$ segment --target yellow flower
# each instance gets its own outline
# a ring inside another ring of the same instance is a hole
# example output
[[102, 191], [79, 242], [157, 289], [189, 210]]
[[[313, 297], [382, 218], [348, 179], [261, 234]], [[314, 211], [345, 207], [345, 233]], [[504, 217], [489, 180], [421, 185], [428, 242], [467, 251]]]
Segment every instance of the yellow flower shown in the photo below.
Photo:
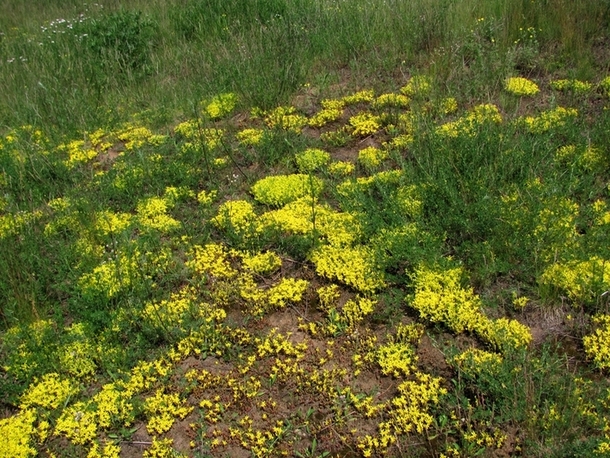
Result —
[[337, 176], [345, 176], [353, 173], [354, 169], [354, 164], [350, 162], [342, 161], [338, 161], [330, 164], [329, 167], [329, 171], [332, 175]]
[[413, 76], [405, 86], [400, 89], [402, 93], [412, 97], [425, 96], [431, 91], [432, 87], [430, 78], [424, 75], [417, 75]]
[[390, 93], [386, 93], [388, 94], [383, 94], [377, 97], [373, 103], [373, 107], [380, 109], [381, 108], [391, 107], [402, 108], [406, 108], [409, 103], [409, 99], [406, 95]]
[[364, 102], [369, 102], [373, 101], [374, 97], [374, 90], [362, 90], [351, 95], [345, 96], [342, 100], [345, 105], [351, 105]]
[[265, 121], [270, 128], [292, 131], [299, 134], [301, 130], [307, 123], [307, 119], [306, 117], [296, 113], [296, 109], [293, 107], [277, 107], [277, 108], [268, 113], [265, 119]]
[[577, 109], [558, 107], [557, 108], [543, 112], [538, 116], [535, 117], [531, 116], [525, 117], [524, 121], [526, 126], [531, 133], [538, 134], [543, 133], [555, 128], [564, 126], [570, 119], [576, 117], [578, 113]]
[[208, 115], [213, 119], [217, 119], [225, 117], [231, 113], [235, 107], [237, 103], [238, 99], [237, 95], [233, 93], [224, 93], [214, 97], [211, 101], [207, 103], [203, 102], [205, 106], [205, 110]]
[[260, 144], [262, 140], [265, 132], [261, 129], [250, 128], [246, 128], [237, 133], [236, 137], [240, 144], [247, 146], [254, 146]]
[[352, 127], [352, 134], [356, 136], [366, 137], [373, 134], [378, 131], [381, 127], [381, 119], [380, 117], [367, 112], [364, 112], [357, 115], [353, 116], [349, 119], [349, 123]]
[[269, 176], [258, 181], [252, 186], [252, 192], [256, 200], [267, 205], [281, 206], [305, 196], [317, 196], [323, 188], [323, 182], [319, 178], [303, 174], [293, 174], [291, 175], [285, 175]]
[[553, 89], [560, 91], [569, 91], [575, 94], [585, 94], [591, 91], [593, 87], [592, 83], [582, 81], [575, 79], [570, 80], [566, 79], [552, 81], [550, 84]]
[[525, 78], [519, 77], [510, 77], [505, 82], [505, 87], [506, 91], [514, 95], [519, 96], [532, 96], [536, 95], [539, 91], [539, 87], [533, 82]]
[[245, 268], [250, 271], [262, 275], [269, 275], [281, 267], [282, 261], [278, 255], [270, 251], [265, 253], [251, 254], [243, 254], [242, 261]]
[[600, 369], [610, 369], [610, 315], [605, 315], [601, 314], [594, 317], [592, 321], [599, 326], [594, 333], [583, 337], [583, 344], [588, 358], [592, 360], [595, 366]]
[[359, 151], [358, 156], [358, 161], [365, 169], [369, 170], [373, 170], [379, 167], [383, 161], [387, 159], [389, 156], [387, 151], [383, 150], [371, 146], [366, 148]]
[[379, 269], [375, 263], [372, 249], [366, 246], [360, 246], [352, 248], [345, 247], [323, 246], [316, 250], [312, 255], [312, 260], [316, 266], [316, 272], [321, 275], [331, 279], [336, 279], [364, 293], [370, 293], [386, 285], [385, 284], [383, 272]]
[[177, 418], [182, 419], [193, 410], [193, 406], [187, 407], [184, 401], [180, 400], [179, 393], [165, 394], [162, 389], [158, 389], [154, 396], [147, 398], [144, 404], [145, 409], [149, 417], [149, 421], [147, 425], [147, 429], [150, 434], [156, 433], [161, 434], [166, 432], [170, 429]]
[[319, 149], [315, 149], [308, 149], [296, 155], [296, 160], [300, 173], [309, 173], [324, 167], [329, 163], [331, 158], [328, 152]]
[[32, 444], [31, 437], [34, 431], [34, 423], [36, 419], [36, 415], [34, 409], [26, 409], [13, 416], [4, 419], [0, 419], [0, 456], [8, 458], [28, 458], [38, 455]]
[[310, 118], [308, 122], [309, 126], [314, 127], [321, 127], [331, 122], [338, 120], [342, 115], [345, 103], [344, 101], [340, 100], [323, 100], [322, 105], [323, 109], [318, 112]]

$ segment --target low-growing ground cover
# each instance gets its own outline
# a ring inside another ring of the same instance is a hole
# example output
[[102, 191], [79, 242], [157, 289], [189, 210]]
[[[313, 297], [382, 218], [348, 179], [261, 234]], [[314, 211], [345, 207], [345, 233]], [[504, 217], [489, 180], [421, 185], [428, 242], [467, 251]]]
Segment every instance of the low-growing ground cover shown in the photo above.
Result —
[[[386, 82], [383, 91], [346, 83], [325, 91], [310, 84], [300, 87], [290, 104], [253, 107], [237, 92], [223, 92], [195, 101], [191, 110], [163, 123], [156, 111], [131, 112], [121, 120], [74, 134], [72, 123], [63, 133], [28, 124], [7, 126], [0, 138], [0, 281], [2, 329], [0, 335], [0, 456], [148, 457], [207, 456], [610, 456], [610, 266], [610, 77], [599, 72], [589, 80], [531, 74], [523, 67], [492, 75], [485, 96], [442, 87], [434, 64]], [[102, 28], [126, 20], [145, 44], [151, 25], [145, 17], [132, 13], [89, 26]], [[146, 52], [119, 48], [121, 65], [147, 73]], [[271, 28], [282, 3], [256, 2], [261, 26]], [[479, 17], [472, 32], [488, 47], [495, 43], [493, 23]], [[175, 17], [190, 38], [202, 33], [183, 16]], [[526, 29], [519, 40], [535, 40], [536, 30]], [[229, 18], [217, 33], [235, 32]]]

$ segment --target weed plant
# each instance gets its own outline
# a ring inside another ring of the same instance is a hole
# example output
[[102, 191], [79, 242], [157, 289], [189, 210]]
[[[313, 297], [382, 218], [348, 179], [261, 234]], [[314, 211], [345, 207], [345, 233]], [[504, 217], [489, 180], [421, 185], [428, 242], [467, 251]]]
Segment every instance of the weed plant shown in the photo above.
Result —
[[251, 2], [200, 0], [134, 2], [98, 5], [52, 2], [36, 5], [27, 18], [21, 1], [0, 19], [0, 254], [0, 455], [9, 457], [52, 456], [119, 457], [143, 445], [143, 456], [471, 456], [606, 456], [610, 450], [607, 370], [610, 366], [610, 181], [608, 56], [599, 44], [607, 40], [608, 4], [599, 3], [420, 0], [413, 2], [255, 0]]

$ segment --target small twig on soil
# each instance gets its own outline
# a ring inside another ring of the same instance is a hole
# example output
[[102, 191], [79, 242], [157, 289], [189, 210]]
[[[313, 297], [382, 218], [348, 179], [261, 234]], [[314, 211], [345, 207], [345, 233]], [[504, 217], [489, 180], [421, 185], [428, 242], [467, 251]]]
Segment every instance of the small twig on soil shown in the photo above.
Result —
[[121, 441], [121, 443], [126, 443], [132, 445], [152, 445], [152, 442], [150, 441]]
[[302, 318], [308, 322], [311, 321], [300, 312], [294, 305], [290, 305], [291, 308]]

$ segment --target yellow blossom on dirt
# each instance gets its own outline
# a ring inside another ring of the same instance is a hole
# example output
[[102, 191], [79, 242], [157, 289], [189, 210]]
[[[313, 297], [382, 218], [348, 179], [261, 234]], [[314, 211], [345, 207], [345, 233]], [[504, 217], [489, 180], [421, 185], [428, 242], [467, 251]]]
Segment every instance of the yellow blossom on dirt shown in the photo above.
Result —
[[31, 385], [21, 398], [20, 407], [23, 410], [32, 407], [40, 406], [46, 409], [56, 409], [79, 391], [77, 387], [69, 380], [65, 379], [63, 381], [57, 373], [47, 373], [36, 383]]
[[539, 87], [533, 82], [525, 78], [519, 77], [510, 77], [505, 82], [505, 90], [510, 93], [517, 96], [532, 96], [536, 95], [539, 91]]
[[184, 401], [182, 401], [177, 393], [165, 394], [163, 389], [158, 389], [154, 396], [147, 398], [144, 404], [145, 410], [149, 416], [149, 420], [147, 424], [147, 429], [150, 434], [156, 433], [161, 434], [167, 432], [172, 426], [176, 419], [182, 419], [193, 410], [193, 406], [186, 406]]
[[211, 99], [211, 101], [202, 103], [205, 107], [206, 112], [210, 118], [215, 119], [219, 119], [225, 117], [231, 113], [234, 109], [238, 101], [237, 95], [233, 93], [223, 93], [216, 96]]
[[327, 246], [323, 246], [312, 253], [312, 260], [316, 267], [316, 271], [318, 274], [331, 279], [336, 279], [364, 293], [371, 293], [385, 285], [383, 274], [378, 268], [375, 263], [372, 251], [368, 246], [359, 246], [354, 248]]
[[33, 446], [31, 437], [34, 432], [34, 424], [36, 420], [36, 415], [34, 409], [26, 409], [13, 416], [6, 418], [0, 419], [0, 456], [8, 458], [29, 458], [37, 455], [36, 449]]
[[352, 135], [356, 136], [365, 137], [373, 134], [378, 131], [381, 127], [381, 118], [371, 113], [365, 112], [353, 116], [349, 119], [349, 123], [352, 128]]
[[598, 368], [604, 370], [610, 369], [610, 315], [599, 314], [593, 318], [593, 322], [598, 326], [594, 333], [588, 335], [583, 338], [583, 343], [587, 357], [592, 360], [594, 365]]
[[359, 151], [358, 156], [358, 161], [365, 169], [370, 170], [374, 170], [378, 168], [389, 156], [388, 151], [371, 146]]
[[240, 131], [236, 134], [236, 138], [238, 139], [239, 143], [245, 146], [254, 146], [260, 144], [263, 138], [264, 134], [264, 130], [260, 129], [252, 128], [247, 128]]
[[323, 187], [323, 183], [321, 179], [314, 176], [303, 174], [293, 174], [289, 175], [283, 175], [269, 176], [258, 181], [252, 186], [252, 192], [256, 200], [267, 205], [277, 206], [281, 206], [305, 196], [317, 196], [321, 191]]

